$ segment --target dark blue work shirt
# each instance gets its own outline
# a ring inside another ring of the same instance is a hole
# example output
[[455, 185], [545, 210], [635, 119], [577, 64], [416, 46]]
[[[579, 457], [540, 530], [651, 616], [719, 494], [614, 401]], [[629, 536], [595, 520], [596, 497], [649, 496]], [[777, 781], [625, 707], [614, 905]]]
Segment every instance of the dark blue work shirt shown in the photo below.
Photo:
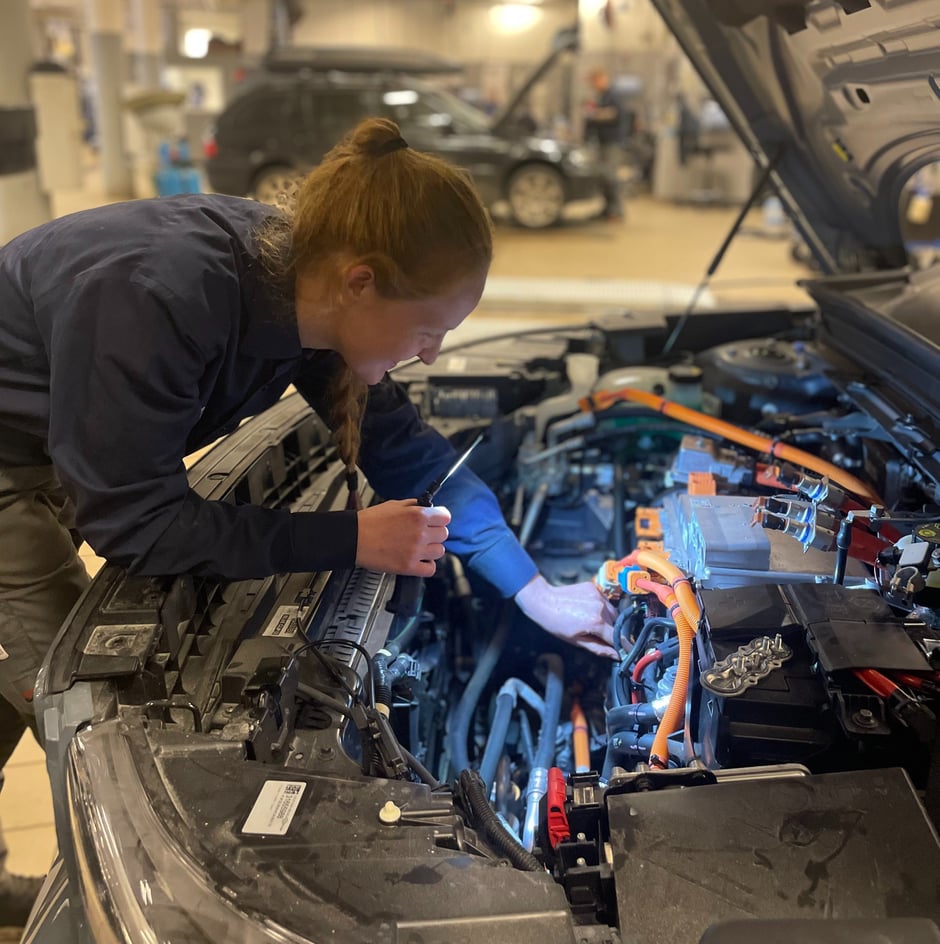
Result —
[[585, 130], [585, 136], [587, 140], [594, 140], [603, 145], [617, 144], [622, 143], [622, 110], [619, 99], [610, 88], [596, 95], [593, 106], [597, 109], [613, 109], [614, 113], [611, 117], [601, 120], [589, 114], [586, 121]]
[[[235, 579], [352, 566], [356, 554], [357, 520], [355, 512], [298, 513], [203, 500], [189, 488], [182, 457], [235, 429], [239, 421], [274, 404], [292, 382], [324, 418], [328, 418], [328, 378], [338, 362], [337, 354], [302, 349], [292, 305], [278, 301], [261, 275], [253, 234], [273, 210], [255, 202], [216, 194], [122, 203], [69, 216], [38, 227], [0, 248], [0, 467], [52, 464], [76, 507], [78, 529], [97, 554], [141, 574], [211, 574]], [[412, 498], [455, 459], [445, 439], [421, 421], [402, 388], [387, 378], [371, 389], [364, 422], [360, 466], [377, 492], [386, 498]], [[438, 501], [453, 513], [448, 546], [507, 596], [519, 590], [537, 571], [506, 526], [494, 496], [472, 472], [463, 469], [439, 492]]]

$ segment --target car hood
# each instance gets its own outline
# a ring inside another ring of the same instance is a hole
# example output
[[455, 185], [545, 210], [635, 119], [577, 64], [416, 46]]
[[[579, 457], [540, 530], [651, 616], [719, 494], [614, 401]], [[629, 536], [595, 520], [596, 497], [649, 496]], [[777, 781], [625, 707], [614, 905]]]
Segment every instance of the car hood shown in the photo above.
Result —
[[865, 0], [810, 2], [806, 0], [652, 0], [761, 167], [774, 164], [773, 177], [784, 205], [826, 273], [845, 273], [895, 268], [907, 262], [897, 210], [904, 183], [916, 169], [940, 158], [940, 73], [937, 68], [940, 36], [936, 28], [936, 8], [927, 0], [898, 4], [869, 3]]

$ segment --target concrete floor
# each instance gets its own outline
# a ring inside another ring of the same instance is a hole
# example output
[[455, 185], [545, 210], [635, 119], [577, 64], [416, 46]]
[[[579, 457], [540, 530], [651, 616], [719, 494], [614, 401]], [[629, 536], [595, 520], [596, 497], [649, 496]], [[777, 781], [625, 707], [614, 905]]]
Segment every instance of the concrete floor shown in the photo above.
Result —
[[[492, 272], [494, 291], [487, 293], [480, 307], [455, 334], [454, 340], [541, 322], [566, 322], [615, 308], [648, 308], [689, 297], [736, 216], [736, 209], [668, 205], [643, 196], [630, 201], [625, 223], [592, 222], [572, 224], [545, 232], [530, 232], [503, 225], [497, 227], [496, 254]], [[810, 274], [790, 260], [788, 239], [772, 237], [763, 231], [759, 211], [750, 216], [713, 281], [707, 304], [735, 306], [769, 303], [803, 304], [807, 299], [794, 282]], [[0, 816], [9, 847], [9, 869], [24, 874], [43, 874], [56, 851], [51, 802], [41, 750], [26, 736], [6, 768], [6, 784], [0, 796]], [[86, 190], [57, 195], [54, 204], [57, 216], [110, 202], [97, 191], [93, 166], [89, 168]], [[90, 573], [96, 573], [101, 561], [85, 546], [81, 552]]]

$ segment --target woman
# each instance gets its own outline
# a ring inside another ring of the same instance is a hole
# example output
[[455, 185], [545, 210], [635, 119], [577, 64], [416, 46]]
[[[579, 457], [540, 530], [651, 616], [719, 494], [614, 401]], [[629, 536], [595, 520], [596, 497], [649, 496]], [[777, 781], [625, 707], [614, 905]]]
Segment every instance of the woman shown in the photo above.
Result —
[[[61, 622], [88, 581], [69, 537], [72, 524], [99, 555], [141, 574], [194, 573], [236, 578], [349, 566], [428, 576], [447, 545], [551, 633], [611, 657], [611, 610], [589, 584], [552, 589], [506, 527], [494, 497], [468, 469], [455, 476], [438, 495], [445, 507], [420, 508], [412, 498], [453, 461], [453, 451], [443, 438], [421, 422], [403, 391], [385, 373], [407, 357], [434, 362], [446, 332], [456, 327], [479, 302], [492, 254], [492, 234], [487, 216], [465, 174], [444, 162], [409, 149], [392, 121], [367, 119], [304, 179], [290, 215], [242, 198], [203, 195], [124, 203], [60, 219], [24, 234], [0, 250], [0, 646], [0, 692], [21, 716], [30, 716], [34, 676]], [[368, 508], [326, 513], [298, 513], [205, 501], [189, 489], [182, 458], [276, 402], [291, 382], [332, 425], [341, 455], [350, 471], [358, 464], [386, 502]]]

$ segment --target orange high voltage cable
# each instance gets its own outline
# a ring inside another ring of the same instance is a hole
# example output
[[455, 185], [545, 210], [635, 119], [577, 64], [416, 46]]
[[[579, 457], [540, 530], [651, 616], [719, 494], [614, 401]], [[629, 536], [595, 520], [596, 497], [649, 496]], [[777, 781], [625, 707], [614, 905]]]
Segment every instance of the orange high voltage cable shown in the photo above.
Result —
[[639, 404], [678, 421], [715, 434], [759, 453], [767, 454], [803, 467], [828, 478], [853, 494], [870, 502], [884, 504], [879, 496], [866, 484], [837, 466], [807, 452], [744, 429], [648, 392], [631, 388], [622, 388], [614, 391], [600, 391], [579, 401], [580, 408], [585, 412], [605, 410], [620, 402], [630, 402]]
[[679, 642], [679, 649], [676, 676], [666, 711], [658, 727], [650, 755], [650, 764], [664, 769], [668, 767], [668, 736], [679, 728], [683, 717], [689, 688], [692, 647], [692, 640], [695, 632], [693, 626], [686, 617], [672, 589], [651, 580], [640, 579], [635, 582], [639, 588], [656, 595], [675, 621]]
[[573, 745], [575, 772], [581, 773], [588, 772], [591, 768], [589, 731], [586, 717], [578, 701], [574, 700], [571, 711], [571, 718], [573, 729]]

